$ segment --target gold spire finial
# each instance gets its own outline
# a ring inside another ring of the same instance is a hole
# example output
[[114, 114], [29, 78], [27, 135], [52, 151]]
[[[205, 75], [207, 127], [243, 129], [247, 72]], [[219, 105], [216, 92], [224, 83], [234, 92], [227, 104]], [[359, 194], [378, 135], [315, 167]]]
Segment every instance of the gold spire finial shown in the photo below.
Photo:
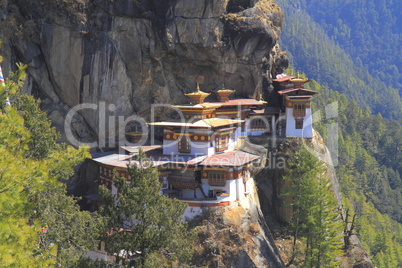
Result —
[[190, 93], [184, 94], [188, 97], [192, 99], [191, 103], [194, 104], [196, 104], [203, 103], [204, 99], [209, 95], [210, 95], [210, 93], [206, 93], [200, 90], [199, 84], [200, 83], [196, 82], [196, 91], [192, 93]]
[[224, 102], [229, 100], [229, 95], [236, 91], [228, 89], [225, 88], [225, 84], [223, 81], [222, 86], [223, 87], [219, 90], [216, 90], [214, 91], [217, 96], [217, 98], [220, 102]]

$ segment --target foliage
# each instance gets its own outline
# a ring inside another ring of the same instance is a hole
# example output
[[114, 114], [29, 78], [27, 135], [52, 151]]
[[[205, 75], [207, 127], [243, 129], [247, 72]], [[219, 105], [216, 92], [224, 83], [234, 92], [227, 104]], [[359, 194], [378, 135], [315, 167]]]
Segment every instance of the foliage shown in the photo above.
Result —
[[58, 245], [57, 250], [57, 261], [67, 267], [74, 267], [88, 250], [94, 248], [98, 243], [96, 234], [100, 232], [99, 230], [102, 225], [100, 217], [95, 217], [94, 213], [86, 211], [81, 211], [75, 200], [66, 194], [65, 184], [57, 184], [55, 185], [47, 185], [46, 189], [40, 192], [36, 197], [35, 218], [42, 223], [42, 228], [46, 233], [40, 233], [38, 245], [41, 251], [45, 251], [50, 250], [53, 244]]
[[346, 1], [329, 0], [319, 1], [307, 0], [301, 2], [301, 9], [305, 10], [315, 22], [316, 22], [325, 30], [326, 34], [338, 44], [344, 51], [350, 55], [354, 63], [359, 67], [363, 67], [370, 72], [372, 76], [397, 89], [402, 93], [402, 60], [400, 48], [400, 44], [402, 40], [402, 21], [401, 17], [402, 5], [401, 1], [387, 0], [370, 0], [364, 1], [358, 0]]
[[0, 105], [4, 110], [5, 100], [7, 96], [11, 97], [13, 105], [12, 106], [17, 110], [19, 115], [24, 119], [24, 125], [30, 133], [30, 139], [28, 143], [29, 149], [25, 151], [25, 158], [31, 158], [42, 159], [46, 157], [59, 146], [56, 142], [56, 140], [59, 136], [54, 127], [51, 127], [51, 122], [40, 108], [40, 100], [35, 99], [34, 97], [21, 92], [24, 84], [25, 76], [25, 70], [28, 65], [18, 65], [18, 71], [9, 75], [12, 82], [9, 82], [6, 87], [7, 91], [1, 90], [3, 95], [0, 95]]
[[337, 209], [338, 205], [331, 189], [331, 184], [325, 172], [325, 166], [314, 156], [307, 151], [304, 147], [300, 147], [300, 151], [290, 155], [288, 170], [288, 175], [284, 177], [286, 185], [284, 192], [283, 197], [290, 200], [291, 216], [289, 222], [290, 228], [294, 236], [294, 252], [293, 261], [296, 257], [296, 253], [301, 251], [297, 247], [296, 240], [301, 237], [305, 239], [306, 246], [302, 253], [302, 256], [297, 256], [297, 259], [302, 259], [301, 267], [334, 267], [340, 263], [335, 258], [342, 256], [341, 244], [342, 223], [340, 220], [340, 214]]
[[75, 268], [86, 268], [90, 267], [103, 268], [120, 268], [123, 267], [119, 264], [114, 264], [109, 262], [105, 260], [97, 259], [93, 260], [89, 258], [83, 257], [81, 257], [78, 262], [75, 263]]
[[[400, 150], [402, 143], [402, 126], [400, 121], [385, 119], [380, 114], [373, 116], [368, 108], [360, 108], [356, 102], [347, 100], [346, 96], [312, 81], [307, 87], [320, 92], [313, 98], [313, 111], [322, 115], [321, 119], [314, 124], [314, 128], [321, 133], [326, 141], [331, 136], [326, 126], [336, 123], [338, 127], [338, 154], [333, 156], [338, 158], [339, 163], [336, 169], [342, 192], [348, 208], [355, 211], [357, 217], [357, 231], [363, 244], [378, 267], [397, 267], [402, 265], [402, 231], [402, 180], [400, 176], [402, 169], [401, 165], [402, 157]], [[324, 113], [330, 105], [338, 108], [336, 117]]]
[[42, 159], [47, 157], [50, 153], [52, 149], [58, 147], [56, 140], [59, 136], [54, 127], [51, 127], [51, 121], [47, 120], [47, 116], [39, 107], [40, 101], [29, 95], [18, 92], [11, 95], [13, 100], [13, 105], [19, 112], [19, 113], [23, 118], [25, 123], [25, 127], [29, 130], [31, 137], [29, 144], [29, 150], [26, 151], [25, 157], [30, 158]]
[[[65, 194], [65, 185], [58, 181], [66, 178], [73, 173], [73, 167], [85, 158], [89, 156], [86, 148], [75, 149], [69, 146], [57, 144], [55, 132], [46, 116], [39, 109], [37, 101], [21, 93], [23, 82], [25, 66], [20, 66], [19, 70], [6, 81], [6, 86], [11, 97], [12, 107], [4, 106], [5, 95], [3, 89], [0, 98], [1, 103], [0, 122], [0, 265], [6, 267], [14, 266], [19, 267], [43, 267], [60, 263], [66, 266], [72, 266], [73, 260], [83, 254], [92, 244], [91, 238], [96, 231], [97, 221], [95, 216], [79, 210], [75, 200]], [[41, 141], [43, 137], [50, 140]]]
[[179, 201], [160, 194], [160, 184], [158, 180], [158, 171], [150, 166], [150, 162], [142, 151], [138, 154], [138, 167], [135, 163], [127, 167], [131, 178], [129, 182], [124, 178], [115, 178], [114, 183], [119, 195], [112, 194], [105, 188], [101, 186], [101, 194], [104, 205], [102, 206], [101, 211], [105, 218], [107, 228], [102, 240], [106, 243], [106, 251], [111, 254], [127, 253], [131, 256], [127, 264], [137, 267], [159, 267], [179, 261], [184, 262], [191, 258], [192, 249], [193, 233], [187, 230], [187, 225], [182, 218], [186, 205]]
[[29, 133], [24, 127], [22, 118], [18, 115], [14, 109], [10, 109], [7, 113], [0, 114], [0, 210], [0, 266], [6, 267], [13, 266], [23, 266], [27, 267], [32, 265], [36, 262], [32, 257], [37, 237], [36, 233], [38, 230], [38, 224], [26, 224], [30, 215], [29, 194], [34, 191], [42, 188], [41, 182], [43, 178], [44, 169], [36, 162], [22, 157], [22, 152], [27, 149], [27, 141], [29, 138]]
[[[312, 19], [307, 12], [302, 9], [292, 1], [286, 0], [278, 0], [278, 4], [281, 6], [285, 13], [286, 22], [281, 37], [281, 42], [282, 48], [288, 51], [291, 59], [291, 63], [297, 69], [302, 70], [306, 73], [308, 77], [316, 80], [322, 84], [326, 85], [332, 89], [344, 93], [350, 99], [356, 101], [360, 107], [367, 106], [376, 114], [381, 113], [384, 117], [392, 119], [402, 119], [402, 102], [397, 90], [388, 86], [385, 82], [377, 79], [372, 76], [364, 66], [356, 66], [351, 57], [336, 43], [330, 38], [320, 24]], [[359, 37], [359, 41], [367, 39], [370, 35]], [[369, 50], [367, 54], [376, 54]], [[328, 12], [333, 11], [326, 7]], [[356, 49], [362, 49], [359, 45]], [[336, 1], [340, 3], [343, 1]]]
[[325, 115], [325, 109], [328, 105], [337, 104], [339, 118], [330, 118], [326, 119], [327, 115], [320, 121], [314, 124], [314, 128], [322, 134], [325, 140], [328, 136], [326, 126], [335, 122], [338, 124], [339, 144], [338, 156], [339, 164], [337, 172], [342, 181], [344, 180], [344, 194], [348, 194], [355, 191], [362, 192], [382, 213], [386, 213], [396, 220], [402, 223], [402, 202], [402, 181], [400, 175], [402, 171], [400, 164], [402, 160], [402, 156], [399, 151], [402, 145], [402, 127], [401, 122], [389, 120], [384, 118], [379, 114], [371, 117], [369, 108], [361, 109], [356, 102], [351, 102], [343, 95], [321, 86], [315, 82], [311, 82], [310, 88], [319, 91], [313, 102], [315, 111], [320, 111]]
[[[305, 0], [298, 1], [278, 0], [286, 16], [281, 41], [282, 48], [289, 51], [292, 65], [306, 72], [308, 76], [335, 90], [347, 94], [344, 95], [312, 82], [310, 88], [321, 91], [314, 99], [315, 111], [320, 110], [323, 115], [322, 120], [314, 124], [314, 128], [320, 132], [325, 139], [330, 138], [330, 130], [326, 127], [332, 124], [338, 124], [339, 136], [339, 149], [337, 157], [339, 161], [337, 171], [344, 198], [357, 215], [357, 231], [366, 249], [378, 267], [402, 267], [401, 252], [402, 192], [401, 167], [402, 129], [401, 125], [402, 107], [400, 96], [402, 80], [402, 59], [400, 51], [402, 8], [401, 1], [385, 0], [351, 1], [325, 0], [321, 1]], [[326, 107], [332, 104], [338, 105], [337, 115], [333, 116], [324, 113]]]
[[388, 215], [380, 213], [371, 202], [367, 202], [364, 196], [360, 193], [355, 193], [347, 198], [352, 201], [350, 203], [350, 209], [355, 209], [358, 216], [357, 221], [357, 234], [372, 260], [377, 267], [381, 268], [396, 267], [400, 267], [402, 262], [401, 254], [402, 252], [402, 228], [401, 224], [391, 219]]

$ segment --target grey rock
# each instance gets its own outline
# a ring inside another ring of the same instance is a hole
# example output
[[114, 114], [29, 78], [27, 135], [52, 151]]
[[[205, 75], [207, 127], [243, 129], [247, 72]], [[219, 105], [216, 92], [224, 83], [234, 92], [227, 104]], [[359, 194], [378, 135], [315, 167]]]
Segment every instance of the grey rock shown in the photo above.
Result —
[[[50, 105], [43, 106], [63, 133], [64, 119], [70, 108], [83, 103], [99, 104], [104, 101], [106, 109], [102, 115], [99, 110], [85, 109], [78, 111], [82, 118], [79, 129], [95, 138], [109, 136], [99, 126], [102, 117], [119, 116], [126, 118], [134, 114], [147, 117], [153, 104], [179, 104], [187, 101], [183, 94], [194, 91], [196, 81], [200, 82], [202, 90], [208, 92], [221, 86], [223, 81], [228, 88], [235, 89], [237, 96], [250, 97], [268, 96], [271, 87], [271, 77], [286, 68], [287, 63], [276, 44], [283, 18], [282, 12], [272, 0], [249, 1], [231, 0], [205, 0], [201, 1], [185, 0], [97, 0], [93, 1], [79, 0], [23, 0], [11, 1], [3, 0], [9, 7], [0, 11], [5, 20], [0, 21], [1, 37], [4, 42], [1, 52], [5, 60], [4, 68], [7, 72], [14, 67], [15, 61], [29, 64], [27, 91], [37, 95]], [[107, 125], [106, 129], [114, 128]]]

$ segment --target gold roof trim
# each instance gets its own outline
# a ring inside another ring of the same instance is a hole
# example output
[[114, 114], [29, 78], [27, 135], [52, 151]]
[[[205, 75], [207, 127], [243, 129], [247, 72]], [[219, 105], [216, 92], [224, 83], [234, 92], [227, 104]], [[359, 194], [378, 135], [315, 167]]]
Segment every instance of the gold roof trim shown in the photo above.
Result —
[[230, 93], [230, 94], [234, 92], [235, 92], [235, 90], [227, 89], [221, 89], [219, 90], [215, 90], [214, 92], [219, 94], [220, 93], [226, 93], [224, 94]]
[[301, 78], [298, 73], [297, 76], [295, 78], [291, 78], [290, 80], [291, 82], [304, 83], [309, 81], [309, 79], [307, 78]]
[[218, 108], [222, 106], [222, 104], [218, 103], [211, 103], [207, 102], [209, 103], [201, 103], [192, 105], [190, 104], [184, 104], [174, 105], [173, 107], [181, 109], [185, 109], [190, 110], [190, 109], [194, 110], [209, 109], [214, 109]]

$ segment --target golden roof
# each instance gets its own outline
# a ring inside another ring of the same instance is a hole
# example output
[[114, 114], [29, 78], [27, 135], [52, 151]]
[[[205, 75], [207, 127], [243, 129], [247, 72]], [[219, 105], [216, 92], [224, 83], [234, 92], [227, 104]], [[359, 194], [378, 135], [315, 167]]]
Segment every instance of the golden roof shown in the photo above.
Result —
[[218, 108], [222, 106], [221, 104], [217, 103], [202, 103], [204, 104], [200, 104], [205, 108]]
[[235, 90], [227, 89], [226, 90], [223, 86], [223, 88], [219, 90], [215, 90], [214, 92], [218, 94], [221, 93], [228, 94], [228, 93], [230, 94], [234, 92], [235, 92]]
[[235, 120], [231, 119], [215, 118], [209, 118], [207, 119], [203, 119], [203, 123], [204, 122], [210, 126], [213, 127], [218, 127], [227, 125], [231, 125], [241, 123], [245, 121], [243, 120]]
[[217, 96], [219, 101], [224, 101], [222, 102], [229, 100], [229, 95], [231, 95], [234, 91], [235, 93], [235, 90], [225, 89], [224, 83], [222, 86], [222, 89], [218, 90], [215, 90], [214, 92]]
[[290, 81], [290, 82], [303, 83], [307, 82], [310, 80], [307, 78], [301, 78], [298, 73], [297, 76], [295, 78], [291, 78]]
[[214, 109], [218, 108], [222, 106], [222, 104], [218, 103], [200, 103], [198, 104], [188, 104], [174, 105], [173, 107], [181, 109], [195, 109], [199, 110], [206, 109]]
[[234, 125], [245, 122], [243, 121], [245, 120], [237, 120], [218, 118], [209, 118], [205, 119], [201, 119], [197, 121], [193, 122], [189, 121], [190, 122], [182, 121], [171, 121], [161, 122], [147, 123], [148, 125], [161, 126], [185, 127], [206, 128], [211, 128], [225, 126], [230, 125]]
[[195, 104], [203, 103], [204, 99], [212, 93], [207, 93], [200, 90], [199, 83], [197, 83], [196, 91], [195, 92], [184, 94], [188, 97], [192, 99], [192, 103]]

